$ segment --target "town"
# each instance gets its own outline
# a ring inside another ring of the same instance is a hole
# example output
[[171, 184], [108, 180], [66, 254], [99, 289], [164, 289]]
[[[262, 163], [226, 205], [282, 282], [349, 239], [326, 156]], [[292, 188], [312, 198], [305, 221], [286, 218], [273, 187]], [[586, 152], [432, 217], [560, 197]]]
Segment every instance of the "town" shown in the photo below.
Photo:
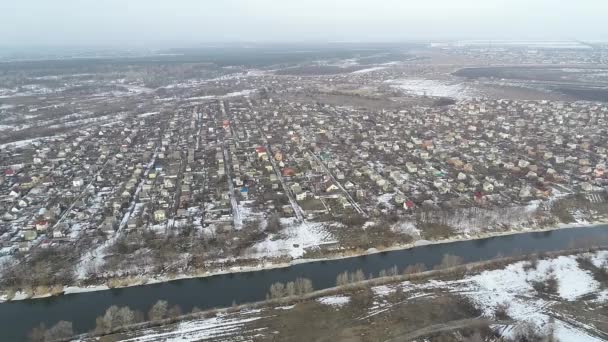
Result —
[[[536, 99], [488, 96], [484, 91], [497, 85], [495, 78], [484, 81], [459, 79], [434, 59], [466, 56], [461, 46], [445, 51], [429, 47], [430, 57], [420, 58], [405, 54], [396, 62], [326, 64], [289, 67], [276, 72], [242, 67], [206, 70], [207, 78], [192, 78], [154, 87], [136, 75], [132, 81], [118, 76], [105, 85], [90, 86], [97, 80], [94, 74], [34, 77], [14, 89], [4, 88], [1, 113], [0, 250], [5, 269], [3, 287], [73, 285], [137, 275], [197, 274], [259, 264], [260, 260], [274, 262], [331, 255], [503, 231], [606, 220], [608, 141], [608, 103], [578, 100], [554, 94]], [[584, 65], [598, 56], [584, 54], [573, 62], [571, 50], [565, 50], [563, 60]], [[57, 264], [42, 275], [34, 272], [36, 264], [41, 262]], [[504, 58], [516, 56], [522, 51], [515, 49]], [[560, 58], [560, 50], [552, 51], [551, 58]], [[55, 259], [42, 258], [51, 249]], [[430, 81], [420, 80], [442, 74]]]

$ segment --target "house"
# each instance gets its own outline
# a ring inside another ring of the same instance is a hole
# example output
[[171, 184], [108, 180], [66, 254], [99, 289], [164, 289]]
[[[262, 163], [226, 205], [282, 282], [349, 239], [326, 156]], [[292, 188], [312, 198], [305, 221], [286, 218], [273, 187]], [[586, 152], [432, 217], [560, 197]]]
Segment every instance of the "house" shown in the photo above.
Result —
[[27, 203], [26, 199], [20, 199], [18, 202], [18, 206], [22, 208], [24, 208], [28, 206], [28, 201]]
[[403, 205], [404, 209], [409, 210], [414, 208], [414, 202], [410, 200], [408, 200], [403, 203]]
[[417, 171], [417, 165], [412, 162], [407, 162], [406, 165], [406, 170], [410, 173], [416, 173]]
[[282, 176], [287, 177], [294, 176], [295, 174], [296, 173], [294, 169], [290, 168], [284, 168], [282, 171]]
[[295, 194], [296, 195], [296, 200], [299, 201], [303, 201], [307, 199], [311, 194], [310, 192], [306, 191]]
[[531, 189], [529, 186], [526, 186], [522, 187], [519, 193], [519, 197], [522, 199], [526, 199], [530, 197], [531, 197]]
[[352, 207], [352, 205], [345, 196], [340, 196], [338, 200], [341, 205], [343, 209]]
[[488, 182], [484, 182], [482, 187], [485, 192], [492, 192], [494, 189], [494, 185], [492, 183]]
[[354, 182], [353, 184], [351, 181], [346, 181], [344, 184], [344, 188], [350, 190], [354, 188], [355, 188]]
[[22, 238], [27, 241], [31, 241], [37, 238], [38, 235], [36, 231], [32, 230], [25, 230], [27, 231], [22, 231]]
[[48, 221], [44, 220], [40, 220], [35, 223], [36, 230], [39, 231], [45, 231], [48, 229], [49, 225]]
[[73, 186], [74, 187], [78, 188], [84, 185], [84, 180], [82, 178], [78, 177], [79, 178], [75, 178], [72, 182]]
[[138, 228], [140, 225], [140, 219], [137, 217], [130, 217], [127, 223], [127, 228], [131, 230], [134, 229]]
[[104, 219], [104, 220], [101, 225], [100, 228], [101, 231], [107, 234], [113, 234], [115, 233], [116, 219], [114, 216], [109, 216]]
[[244, 186], [240, 188], [240, 193], [243, 199], [247, 200], [248, 198], [249, 190], [248, 192], [249, 188]]
[[303, 190], [300, 184], [299, 183], [295, 183], [291, 185], [291, 191], [295, 194], [303, 193], [302, 192]]
[[325, 192], [333, 192], [339, 190], [339, 187], [332, 183], [328, 184], [326, 184], [325, 188]]
[[584, 182], [580, 184], [581, 189], [584, 191], [588, 192], [593, 190], [593, 185], [587, 182]]
[[65, 234], [62, 230], [58, 229], [54, 229], [52, 233], [52, 238], [61, 238], [65, 237]]
[[160, 209], [155, 211], [154, 212], [154, 217], [155, 221], [160, 222], [162, 222], [166, 220], [166, 214], [165, 210]]
[[255, 150], [256, 153], [258, 158], [263, 158], [261, 157], [267, 156], [267, 152], [266, 148], [262, 146], [257, 146]]

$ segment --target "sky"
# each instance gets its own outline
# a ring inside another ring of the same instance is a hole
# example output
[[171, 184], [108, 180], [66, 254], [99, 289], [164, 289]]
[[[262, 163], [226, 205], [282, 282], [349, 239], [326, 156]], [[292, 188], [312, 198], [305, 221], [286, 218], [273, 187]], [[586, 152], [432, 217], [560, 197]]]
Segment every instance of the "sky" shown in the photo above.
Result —
[[416, 40], [454, 40], [471, 39], [494, 40], [608, 40], [607, 0], [317, 0], [69, 0], [0, 0], [0, 46], [147, 46], [188, 45], [219, 42], [392, 42]]

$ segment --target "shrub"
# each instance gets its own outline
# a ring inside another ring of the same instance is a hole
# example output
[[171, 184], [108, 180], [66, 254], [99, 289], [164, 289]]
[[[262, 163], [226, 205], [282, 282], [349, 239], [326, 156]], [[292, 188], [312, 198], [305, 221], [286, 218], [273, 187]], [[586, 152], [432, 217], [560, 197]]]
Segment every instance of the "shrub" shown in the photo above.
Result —
[[554, 274], [550, 274], [543, 282], [543, 280], [534, 282], [532, 284], [533, 287], [537, 292], [547, 294], [556, 294], [558, 291], [558, 281]]
[[525, 272], [536, 269], [538, 265], [538, 257], [534, 256], [526, 263], [524, 263], [523, 268]]
[[362, 309], [364, 309], [368, 307], [373, 304], [374, 294], [371, 288], [367, 286], [360, 291], [351, 297], [351, 303], [354, 307]]
[[509, 320], [510, 316], [508, 314], [509, 304], [505, 301], [504, 303], [497, 305], [494, 311], [494, 315], [495, 319], [500, 320]]

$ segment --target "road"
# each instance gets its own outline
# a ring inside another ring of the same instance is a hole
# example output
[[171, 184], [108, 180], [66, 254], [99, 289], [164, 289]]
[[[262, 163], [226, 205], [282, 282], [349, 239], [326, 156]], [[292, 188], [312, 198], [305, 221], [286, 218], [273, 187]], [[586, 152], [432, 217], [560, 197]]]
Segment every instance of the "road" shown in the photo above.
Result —
[[282, 175], [279, 169], [273, 156], [272, 150], [270, 146], [266, 140], [265, 145], [268, 152], [269, 159], [276, 174], [290, 202], [291, 206], [298, 221], [304, 221], [304, 216], [301, 209], [293, 195], [292, 191], [288, 188]]
[[358, 204], [352, 197], [348, 191], [341, 185], [341, 183], [336, 180], [334, 176], [329, 170], [323, 162], [311, 151], [309, 151], [309, 153], [317, 162], [322, 167], [326, 174], [330, 177], [332, 181], [346, 196], [348, 200], [356, 211], [360, 214], [365, 216], [369, 216], [361, 208]]
[[[233, 219], [233, 224], [235, 229], [240, 229], [242, 226], [242, 220], [239, 209], [232, 177], [231, 168], [231, 160], [230, 155], [228, 149], [228, 144], [225, 138], [225, 133], [223, 130], [221, 135], [223, 154], [225, 176], [226, 174], [229, 189], [229, 193], [232, 211]], [[222, 115], [221, 119], [227, 118], [226, 113], [224, 106], [221, 106]]]
[[158, 149], [156, 149], [154, 153], [146, 167], [146, 169], [142, 175], [142, 176], [134, 194], [132, 195], [130, 204], [128, 209], [120, 223], [117, 232], [120, 232], [127, 224], [130, 217], [133, 212], [138, 200], [138, 196], [145, 182], [152, 167], [153, 167], [156, 160], [157, 154]]

